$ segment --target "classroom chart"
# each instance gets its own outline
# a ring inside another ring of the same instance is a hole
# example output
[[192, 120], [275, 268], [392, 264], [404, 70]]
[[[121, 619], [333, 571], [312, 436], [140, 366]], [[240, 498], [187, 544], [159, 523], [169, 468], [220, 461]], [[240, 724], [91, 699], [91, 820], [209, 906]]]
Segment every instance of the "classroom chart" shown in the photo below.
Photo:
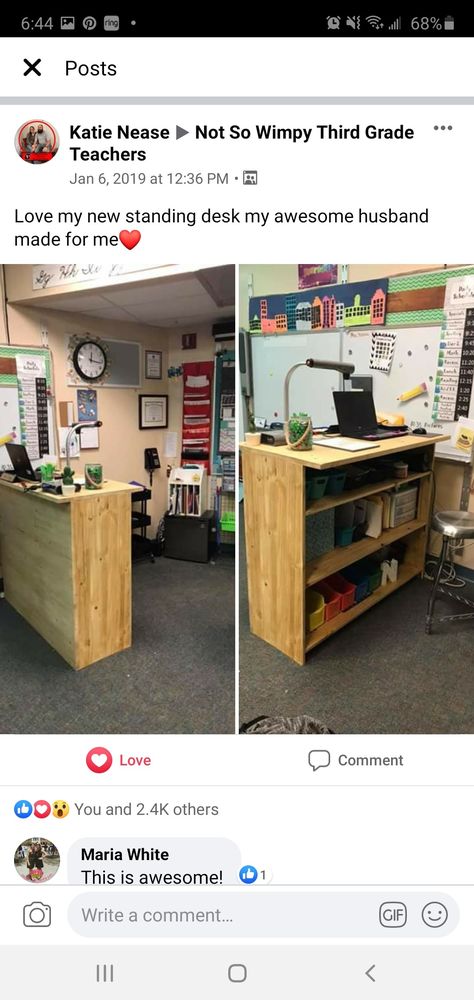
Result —
[[9, 443], [23, 444], [26, 448], [31, 461], [37, 463], [44, 455], [55, 452], [55, 436], [54, 419], [51, 392], [52, 388], [51, 361], [49, 351], [43, 348], [32, 348], [9, 345], [0, 347], [0, 468], [10, 468], [11, 464], [5, 445]]

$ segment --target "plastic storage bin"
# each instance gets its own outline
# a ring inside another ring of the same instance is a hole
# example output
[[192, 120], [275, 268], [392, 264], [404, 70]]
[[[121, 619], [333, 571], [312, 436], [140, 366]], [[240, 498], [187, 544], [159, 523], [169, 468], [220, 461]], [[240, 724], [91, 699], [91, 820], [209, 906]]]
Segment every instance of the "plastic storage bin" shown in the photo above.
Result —
[[358, 603], [368, 596], [369, 588], [369, 577], [367, 573], [356, 564], [350, 566], [345, 569], [343, 574], [346, 579], [355, 585], [355, 603]]
[[306, 596], [306, 628], [307, 632], [313, 631], [319, 627], [324, 623], [325, 613], [325, 604], [323, 595], [312, 589], [308, 589]]
[[349, 527], [336, 527], [335, 532], [335, 542], [337, 547], [343, 547], [351, 544], [353, 540], [354, 528], [354, 524]]
[[339, 592], [331, 587], [329, 583], [325, 580], [316, 585], [316, 592], [321, 594], [324, 600], [325, 616], [325, 621], [329, 621], [338, 615], [341, 611], [341, 596]]
[[353, 606], [355, 602], [355, 594], [356, 588], [354, 584], [345, 579], [342, 574], [334, 574], [325, 581], [332, 589], [339, 593], [341, 602], [341, 611], [344, 612]]
[[306, 477], [305, 485], [306, 495], [306, 500], [314, 500], [321, 499], [326, 490], [328, 481], [328, 476], [312, 470], [306, 470]]
[[346, 478], [346, 469], [340, 470], [336, 469], [328, 471], [328, 481], [326, 489], [326, 494], [331, 496], [340, 495], [344, 489]]
[[364, 561], [363, 563], [359, 564], [361, 571], [367, 574], [368, 578], [368, 594], [372, 593], [381, 586], [382, 574], [380, 565], [370, 560]]
[[220, 522], [221, 530], [227, 532], [235, 532], [235, 512], [223, 512]]

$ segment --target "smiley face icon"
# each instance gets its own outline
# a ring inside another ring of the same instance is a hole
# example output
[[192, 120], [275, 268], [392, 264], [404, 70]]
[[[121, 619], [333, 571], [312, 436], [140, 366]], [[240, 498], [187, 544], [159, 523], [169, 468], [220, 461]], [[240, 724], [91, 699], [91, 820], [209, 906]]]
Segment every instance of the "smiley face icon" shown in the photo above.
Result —
[[68, 803], [61, 799], [59, 799], [53, 803], [52, 808], [52, 813], [55, 818], [61, 819], [66, 817], [69, 813], [69, 807]]
[[447, 922], [448, 916], [448, 911], [445, 905], [437, 901], [426, 904], [422, 911], [422, 919], [426, 926], [433, 928], [442, 927]]

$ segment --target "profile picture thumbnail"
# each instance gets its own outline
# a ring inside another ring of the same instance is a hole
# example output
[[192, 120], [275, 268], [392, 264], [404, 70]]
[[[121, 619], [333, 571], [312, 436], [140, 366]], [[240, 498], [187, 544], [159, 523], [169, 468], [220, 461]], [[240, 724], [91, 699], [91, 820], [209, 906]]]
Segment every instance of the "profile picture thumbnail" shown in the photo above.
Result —
[[26, 881], [36, 883], [50, 881], [56, 874], [60, 865], [60, 855], [56, 846], [50, 841], [44, 838], [30, 838], [23, 841], [16, 849], [14, 857], [14, 865], [19, 876]]
[[39, 164], [51, 161], [59, 150], [59, 138], [57, 130], [48, 122], [40, 119], [26, 121], [18, 130], [15, 137], [15, 145], [18, 155], [26, 162], [33, 164]]

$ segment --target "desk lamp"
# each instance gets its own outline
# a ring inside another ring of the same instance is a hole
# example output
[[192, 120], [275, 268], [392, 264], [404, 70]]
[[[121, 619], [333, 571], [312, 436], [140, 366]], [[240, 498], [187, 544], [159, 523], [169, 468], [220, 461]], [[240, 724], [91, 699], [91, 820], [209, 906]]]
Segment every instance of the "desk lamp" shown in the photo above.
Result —
[[89, 420], [84, 421], [79, 421], [72, 424], [69, 428], [65, 443], [66, 461], [66, 467], [70, 466], [71, 453], [70, 455], [72, 439], [74, 434], [80, 434], [82, 429], [100, 427], [102, 426], [102, 421], [96, 420], [95, 421]]
[[284, 389], [284, 418], [286, 425], [289, 420], [289, 385], [292, 374], [298, 367], [306, 367], [319, 369], [336, 371], [342, 374], [344, 381], [349, 380], [355, 369], [354, 364], [341, 363], [329, 361], [320, 361], [316, 359], [310, 358], [303, 362], [296, 364], [290, 368], [285, 378]]

